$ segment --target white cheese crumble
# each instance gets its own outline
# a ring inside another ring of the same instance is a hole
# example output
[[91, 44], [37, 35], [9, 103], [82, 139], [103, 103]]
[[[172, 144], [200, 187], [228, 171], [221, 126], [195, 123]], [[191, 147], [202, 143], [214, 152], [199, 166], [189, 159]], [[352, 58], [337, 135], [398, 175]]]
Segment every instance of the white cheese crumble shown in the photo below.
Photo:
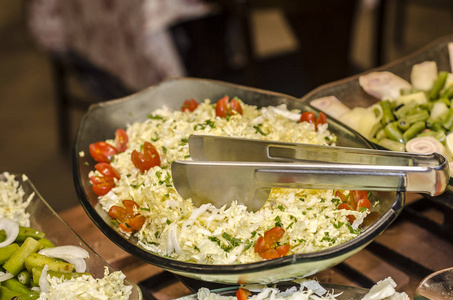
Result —
[[[121, 200], [130, 199], [138, 203], [142, 210], [139, 212], [148, 219], [142, 228], [136, 235], [141, 246], [160, 255], [184, 261], [208, 264], [234, 264], [255, 262], [262, 260], [252, 247], [260, 235], [277, 225], [283, 226], [286, 232], [280, 243], [290, 245], [290, 253], [302, 253], [318, 251], [344, 243], [357, 235], [358, 231], [349, 225], [346, 216], [351, 214], [361, 220], [368, 212], [354, 212], [337, 209], [338, 201], [331, 190], [283, 189], [273, 189], [267, 203], [258, 212], [248, 212], [245, 206], [239, 205], [234, 201], [230, 207], [217, 208], [210, 204], [196, 208], [190, 199], [183, 200], [176, 191], [172, 182], [170, 166], [173, 160], [190, 159], [187, 141], [191, 134], [213, 135], [327, 145], [334, 145], [336, 137], [329, 132], [327, 124], [320, 125], [316, 132], [313, 124], [297, 122], [300, 111], [287, 109], [285, 105], [258, 109], [254, 106], [243, 104], [243, 115], [234, 115], [227, 118], [216, 117], [214, 105], [206, 100], [193, 112], [170, 111], [166, 109], [159, 109], [151, 113], [145, 122], [136, 122], [127, 126], [129, 141], [127, 150], [115, 156], [111, 164], [120, 172], [121, 178], [115, 182], [117, 186], [99, 200], [106, 212], [114, 205], [122, 205]], [[145, 141], [151, 142], [158, 150], [161, 160], [161, 167], [157, 166], [142, 174], [134, 166], [131, 160], [132, 150], [140, 151]], [[100, 175], [97, 171], [92, 171], [89, 176]], [[110, 144], [114, 145], [114, 140], [106, 140]]]
[[79, 277], [68, 280], [47, 275], [47, 279], [49, 283], [48, 287], [48, 292], [41, 292], [40, 295], [39, 300], [65, 300], [80, 299], [89, 300], [93, 299], [102, 300], [122, 300], [129, 299], [132, 287], [124, 285], [125, 276], [122, 272], [116, 271], [110, 274], [106, 266], [103, 278], [96, 279], [89, 275], [83, 275]]

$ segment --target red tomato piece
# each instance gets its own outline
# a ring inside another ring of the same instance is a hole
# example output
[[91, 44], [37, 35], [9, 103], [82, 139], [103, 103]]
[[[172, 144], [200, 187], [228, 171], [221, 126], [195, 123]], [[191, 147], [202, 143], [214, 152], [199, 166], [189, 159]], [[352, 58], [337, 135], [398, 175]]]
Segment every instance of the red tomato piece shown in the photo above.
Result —
[[300, 118], [300, 122], [307, 122], [312, 124], [315, 123], [316, 119], [315, 114], [312, 112], [306, 112], [302, 113]]
[[215, 112], [216, 110], [216, 116], [223, 118], [226, 118], [228, 114], [228, 107], [229, 97], [227, 96], [224, 97], [217, 101]]
[[108, 193], [111, 189], [115, 187], [115, 183], [107, 181], [104, 183], [102, 183], [94, 185], [92, 187], [93, 192], [98, 196], [102, 196]]
[[123, 152], [127, 149], [128, 137], [128, 136], [125, 130], [123, 129], [117, 129], [115, 133], [115, 140], [116, 146], [119, 152]]
[[360, 210], [364, 207], [369, 210], [370, 210], [371, 206], [371, 203], [369, 199], [368, 198], [364, 198], [364, 199], [359, 200], [357, 204], [357, 211], [362, 211]]
[[[340, 209], [353, 210], [350, 205], [351, 204], [345, 203], [341, 203], [338, 207], [338, 209]], [[348, 221], [352, 224], [354, 222], [355, 218], [353, 215], [347, 215]]]
[[267, 250], [271, 249], [271, 245], [267, 244], [263, 236], [260, 236], [257, 241], [255, 245], [255, 247], [254, 251], [257, 253], [259, 253], [267, 251]]
[[137, 216], [132, 218], [131, 218], [127, 221], [126, 221], [129, 226], [130, 227], [134, 230], [136, 231], [140, 230], [145, 222], [146, 218], [144, 216], [140, 215]]
[[193, 112], [198, 106], [198, 104], [196, 100], [192, 99], [188, 100], [185, 100], [183, 106], [181, 108], [182, 111], [185, 112]]
[[126, 221], [128, 217], [128, 213], [125, 208], [115, 205], [110, 208], [108, 213], [110, 217], [116, 219], [120, 222], [122, 222]]
[[134, 150], [131, 155], [131, 159], [135, 167], [137, 168], [143, 173], [153, 167], [156, 166], [160, 165], [160, 158], [159, 153], [158, 153], [156, 148], [150, 143], [145, 141], [143, 149], [143, 153], [138, 151]]
[[[235, 99], [232, 99], [230, 102], [230, 108], [232, 111], [236, 111], [237, 113], [241, 115], [243, 114], [243, 110], [241, 105], [240, 102]], [[232, 114], [231, 111], [230, 114]]]
[[251, 295], [251, 292], [248, 290], [243, 288], [239, 288], [236, 293], [237, 300], [247, 300], [247, 297]]
[[128, 215], [133, 216], [137, 214], [137, 212], [135, 212], [139, 209], [139, 205], [134, 201], [132, 200], [123, 200], [122, 202], [128, 214]]
[[317, 119], [316, 120], [315, 124], [315, 128], [317, 131], [318, 125], [326, 124], [327, 123], [327, 119], [326, 115], [322, 112], [319, 113], [321, 114], [319, 114]]
[[280, 256], [281, 257], [285, 256], [289, 251], [290, 247], [289, 243], [284, 245], [278, 246], [275, 250], [277, 251]]
[[267, 260], [273, 259], [281, 257], [279, 253], [278, 253], [276, 249], [272, 249], [272, 248], [266, 251], [258, 253], [260, 257]]
[[339, 191], [336, 191], [335, 193], [335, 197], [336, 197], [340, 198], [341, 202], [349, 202], [348, 198], [343, 193]]
[[103, 175], [106, 180], [111, 180], [112, 182], [114, 178], [119, 179], [120, 179], [120, 175], [118, 171], [108, 163], [103, 162], [95, 165], [96, 170], [97, 170]]
[[264, 239], [267, 244], [271, 247], [280, 240], [283, 236], [285, 232], [285, 231], [282, 227], [278, 226], [276, 226], [272, 228], [264, 233]]
[[124, 232], [129, 233], [133, 233], [133, 230], [127, 222], [123, 222], [119, 224], [119, 228]]
[[113, 181], [112, 179], [108, 179], [104, 177], [98, 176], [91, 176], [90, 179], [91, 183], [94, 185], [104, 184], [109, 182], [113, 183]]
[[103, 162], [110, 163], [112, 156], [118, 154], [118, 150], [113, 146], [105, 142], [101, 141], [93, 144], [90, 144], [89, 149], [91, 156], [98, 162]]

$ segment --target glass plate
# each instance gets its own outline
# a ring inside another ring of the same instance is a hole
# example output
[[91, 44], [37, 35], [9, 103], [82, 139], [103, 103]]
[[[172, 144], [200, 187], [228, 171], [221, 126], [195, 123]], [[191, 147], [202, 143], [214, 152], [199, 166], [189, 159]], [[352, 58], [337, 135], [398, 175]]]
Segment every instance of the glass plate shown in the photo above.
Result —
[[[409, 81], [412, 68], [413, 65], [426, 61], [435, 61], [439, 71], [445, 71], [452, 72], [450, 62], [450, 58], [448, 50], [448, 43], [453, 42], [453, 35], [449, 35], [436, 40], [418, 51], [385, 65], [368, 71], [363, 74], [376, 71], [389, 71]], [[327, 96], [335, 96], [347, 106], [351, 108], [356, 107], [368, 107], [379, 101], [379, 100], [365, 93], [359, 84], [359, 78], [362, 74], [358, 74], [347, 78], [320, 86], [306, 95], [301, 100], [309, 105], [312, 100]], [[453, 183], [453, 179], [450, 179], [447, 189], [442, 195], [435, 197], [426, 197], [446, 205], [453, 208]]]
[[[184, 262], [157, 255], [137, 245], [137, 241], [133, 238], [128, 239], [121, 235], [113, 225], [109, 216], [99, 205], [97, 196], [93, 193], [88, 175], [94, 167], [95, 162], [89, 154], [89, 145], [95, 142], [113, 138], [116, 129], [123, 128], [129, 123], [146, 120], [148, 114], [154, 110], [165, 106], [170, 109], [179, 110], [184, 100], [192, 98], [198, 100], [207, 99], [220, 99], [225, 95], [236, 96], [246, 103], [261, 107], [286, 103], [289, 109], [297, 108], [303, 111], [319, 112], [295, 98], [282, 94], [210, 80], [180, 78], [168, 80], [125, 98], [93, 105], [82, 119], [77, 132], [73, 154], [74, 183], [79, 199], [87, 214], [106, 236], [127, 252], [153, 265], [180, 275], [200, 280], [229, 284], [244, 283], [268, 283], [284, 281], [294, 278], [311, 275], [340, 263], [362, 249], [381, 233], [393, 222], [402, 209], [405, 199], [404, 193], [386, 192], [373, 192], [370, 199], [374, 205], [379, 200], [379, 205], [373, 207], [371, 214], [366, 220], [361, 234], [342, 245], [314, 253], [291, 255], [276, 259], [247, 264], [219, 265], [209, 265]], [[337, 144], [341, 146], [369, 148], [375, 147], [356, 132], [333, 120], [329, 120], [329, 129], [339, 137]]]
[[[26, 210], [30, 215], [30, 226], [45, 233], [47, 238], [56, 245], [72, 245], [81, 247], [88, 251], [90, 257], [86, 260], [87, 268], [87, 272], [91, 273], [95, 278], [100, 278], [104, 277], [104, 273], [105, 267], [108, 267], [110, 273], [116, 271], [112, 267], [95, 252], [70, 228], [50, 206], [42, 197], [29, 179], [25, 180], [22, 174], [13, 174], [16, 180], [20, 185], [24, 192], [24, 199], [28, 199], [29, 196], [34, 193], [33, 199]], [[142, 293], [138, 286], [126, 279], [126, 284], [133, 287], [130, 300], [138, 300], [142, 299]], [[0, 180], [5, 181], [4, 173], [0, 173]]]

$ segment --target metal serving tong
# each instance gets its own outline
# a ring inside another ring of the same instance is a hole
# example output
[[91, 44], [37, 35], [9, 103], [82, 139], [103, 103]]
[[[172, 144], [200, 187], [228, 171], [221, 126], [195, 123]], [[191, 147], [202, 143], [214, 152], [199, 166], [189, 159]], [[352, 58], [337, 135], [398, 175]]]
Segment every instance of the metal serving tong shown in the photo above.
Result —
[[179, 194], [186, 199], [191, 198], [197, 207], [205, 203], [211, 203], [218, 208], [235, 200], [247, 206], [249, 211], [259, 210], [267, 200], [272, 187], [289, 188], [298, 188], [414, 192], [425, 193], [435, 196], [444, 192], [449, 180], [449, 167], [446, 158], [439, 153], [425, 154], [415, 154], [380, 150], [324, 146], [212, 136], [192, 135], [189, 139], [189, 149], [192, 160], [176, 161], [172, 162], [172, 174], [174, 186]]

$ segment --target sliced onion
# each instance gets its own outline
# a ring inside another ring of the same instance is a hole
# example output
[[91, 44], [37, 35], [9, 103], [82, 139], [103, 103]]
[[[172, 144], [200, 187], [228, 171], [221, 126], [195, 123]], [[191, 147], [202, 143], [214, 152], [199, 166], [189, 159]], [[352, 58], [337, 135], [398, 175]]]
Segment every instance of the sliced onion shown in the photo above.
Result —
[[343, 115], [349, 112], [350, 108], [343, 104], [339, 99], [334, 96], [326, 96], [328, 97], [324, 97], [313, 100], [309, 104], [320, 110], [333, 117], [334, 118], [338, 119]]
[[66, 246], [60, 246], [51, 248], [47, 248], [41, 249], [38, 253], [49, 257], [62, 259], [70, 263], [74, 264], [76, 272], [85, 272], [86, 268], [86, 263], [84, 259], [89, 258], [89, 254], [86, 250], [82, 248], [77, 246], [68, 245]]
[[399, 97], [401, 93], [401, 90], [409, 89], [413, 86], [408, 82], [400, 77], [390, 72], [385, 71], [383, 72], [373, 72], [363, 75], [359, 77], [359, 85], [363, 88], [365, 92], [378, 99], [389, 99], [393, 100]]
[[6, 239], [2, 242], [0, 243], [0, 247], [4, 247], [9, 245], [14, 242], [14, 241], [17, 237], [19, 232], [19, 225], [15, 222], [9, 219], [3, 218], [4, 219], [0, 219], [0, 230], [4, 230], [6, 234]]
[[14, 275], [8, 272], [4, 273], [6, 272], [1, 272], [0, 270], [0, 282], [1, 282], [5, 281], [14, 277]]
[[427, 91], [431, 89], [435, 80], [437, 79], [438, 75], [437, 65], [435, 61], [426, 61], [421, 63], [413, 65], [411, 73], [411, 82], [414, 88], [419, 89], [417, 90]]
[[39, 279], [39, 286], [42, 292], [48, 293], [49, 291], [49, 283], [47, 279], [47, 273], [49, 269], [48, 265], [47, 264], [43, 267], [41, 275]]
[[448, 153], [445, 147], [436, 139], [432, 137], [418, 137], [408, 141], [406, 144], [406, 151], [412, 153], [424, 154], [428, 154], [436, 152], [448, 157]]

